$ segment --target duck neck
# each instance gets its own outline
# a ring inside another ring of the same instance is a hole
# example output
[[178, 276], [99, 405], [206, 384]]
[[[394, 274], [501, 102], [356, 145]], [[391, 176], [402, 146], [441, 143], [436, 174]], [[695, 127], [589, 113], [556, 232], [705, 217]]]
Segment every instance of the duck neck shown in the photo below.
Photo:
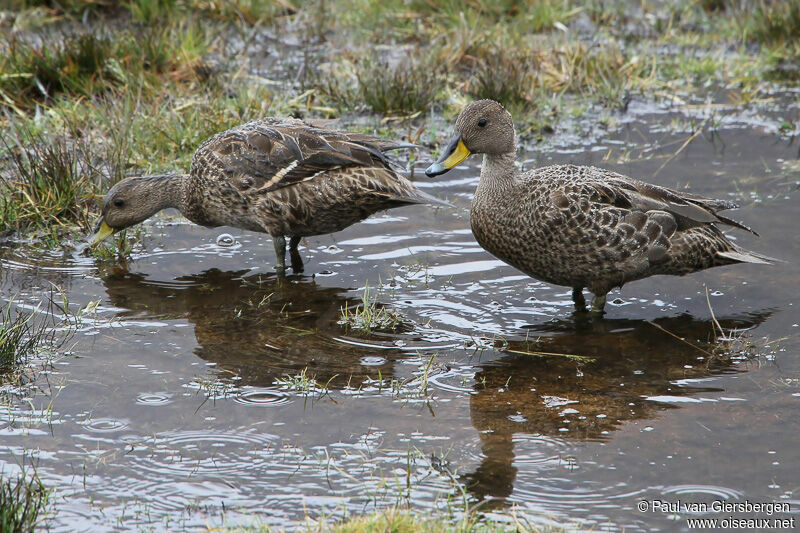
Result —
[[157, 212], [169, 208], [175, 208], [184, 213], [186, 204], [187, 181], [188, 174], [168, 174], [166, 175], [149, 176], [147, 179], [153, 180], [151, 189], [153, 197], [153, 204]]
[[499, 193], [512, 188], [516, 177], [516, 169], [515, 165], [516, 153], [515, 151], [499, 154], [485, 154], [483, 160], [478, 188], [476, 192], [476, 196], [489, 193], [495, 195]]

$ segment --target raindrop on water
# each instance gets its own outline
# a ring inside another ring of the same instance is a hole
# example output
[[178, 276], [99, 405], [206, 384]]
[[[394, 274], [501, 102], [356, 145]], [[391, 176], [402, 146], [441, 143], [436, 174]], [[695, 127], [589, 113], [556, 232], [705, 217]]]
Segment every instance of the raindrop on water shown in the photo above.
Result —
[[384, 364], [388, 361], [384, 357], [376, 356], [365, 356], [360, 359], [360, 364], [364, 366], [379, 366]]
[[236, 240], [233, 236], [227, 233], [225, 233], [218, 236], [216, 240], [216, 245], [223, 247], [230, 247], [236, 244]]

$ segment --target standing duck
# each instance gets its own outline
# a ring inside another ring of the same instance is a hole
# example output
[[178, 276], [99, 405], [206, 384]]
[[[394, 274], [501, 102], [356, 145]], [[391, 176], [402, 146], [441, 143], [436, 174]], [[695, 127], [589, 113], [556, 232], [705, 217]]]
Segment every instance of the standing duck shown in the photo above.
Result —
[[414, 184], [393, 169], [384, 152], [413, 145], [389, 141], [363, 134], [324, 129], [296, 119], [266, 118], [252, 121], [218, 134], [204, 142], [195, 152], [189, 173], [126, 178], [113, 186], [105, 196], [101, 216], [89, 244], [96, 244], [118, 231], [141, 222], [165, 208], [176, 208], [190, 221], [207, 227], [228, 226], [271, 234], [273, 238], [279, 273], [285, 270], [286, 236], [289, 240], [291, 264], [295, 272], [302, 272], [303, 265], [297, 247], [302, 237], [331, 233], [341, 230], [381, 210], [410, 204], [435, 203], [449, 205], [417, 189]]
[[711, 267], [739, 263], [769, 263], [770, 258], [746, 250], [729, 241], [716, 225], [725, 224], [756, 233], [745, 226], [720, 215], [718, 211], [737, 207], [734, 203], [681, 192], [645, 183], [614, 172], [588, 166], [554, 165], [519, 173], [515, 167], [516, 135], [511, 115], [497, 101], [479, 100], [466, 107], [456, 121], [455, 133], [437, 162], [428, 167], [426, 174], [432, 177], [452, 169], [472, 153], [484, 154], [479, 183], [471, 207], [471, 228], [479, 244], [498, 258], [539, 280], [573, 288], [572, 297], [577, 311], [586, 311], [583, 288], [593, 292], [592, 311], [603, 312], [608, 291], [629, 282], [658, 274], [682, 275]]

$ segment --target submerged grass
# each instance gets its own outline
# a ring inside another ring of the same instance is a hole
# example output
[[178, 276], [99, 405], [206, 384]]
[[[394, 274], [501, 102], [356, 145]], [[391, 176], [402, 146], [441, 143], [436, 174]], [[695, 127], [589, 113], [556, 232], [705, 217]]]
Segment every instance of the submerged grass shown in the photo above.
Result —
[[341, 308], [339, 324], [345, 325], [349, 329], [363, 333], [370, 333], [374, 332], [391, 333], [407, 330], [410, 324], [395, 310], [389, 310], [378, 302], [371, 293], [371, 290], [367, 282], [362, 295], [362, 302], [360, 306], [351, 307], [347, 304]]
[[0, 384], [22, 385], [29, 382], [32, 374], [29, 366], [33, 360], [37, 359], [47, 364], [72, 336], [81, 320], [96, 307], [97, 302], [91, 302], [81, 309], [74, 309], [63, 292], [54, 288], [46, 298], [35, 305], [23, 305], [12, 298], [6, 302], [0, 313]]

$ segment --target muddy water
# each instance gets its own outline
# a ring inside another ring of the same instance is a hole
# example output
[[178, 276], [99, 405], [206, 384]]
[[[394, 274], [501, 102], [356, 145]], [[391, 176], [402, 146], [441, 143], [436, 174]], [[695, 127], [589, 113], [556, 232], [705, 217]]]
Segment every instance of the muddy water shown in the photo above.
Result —
[[[741, 202], [736, 218], [761, 231], [761, 239], [741, 232], [730, 233], [744, 246], [787, 261], [770, 267], [747, 265], [722, 268], [682, 278], [661, 277], [635, 282], [611, 294], [604, 319], [574, 318], [569, 290], [534, 281], [491, 257], [476, 244], [469, 230], [468, 206], [477, 181], [476, 166], [466, 166], [420, 186], [455, 203], [456, 210], [416, 207], [392, 210], [335, 235], [306, 239], [307, 276], [274, 277], [272, 246], [266, 236], [227, 228], [202, 229], [170, 215], [151, 222], [144, 246], [128, 264], [106, 265], [71, 253], [43, 253], [20, 245], [2, 255], [2, 295], [33, 303], [54, 283], [65, 290], [74, 309], [98, 301], [95, 312], [84, 314], [67, 353], [37, 372], [36, 388], [0, 411], [0, 463], [5, 472], [14, 471], [23, 456], [34, 460], [45, 483], [56, 490], [53, 530], [177, 530], [259, 522], [289, 526], [308, 515], [358, 513], [398, 503], [422, 510], [482, 502], [488, 512], [513, 508], [533, 524], [573, 524], [579, 529], [636, 531], [683, 530], [688, 512], [638, 511], [638, 502], [778, 501], [799, 510], [800, 315], [797, 310], [800, 255], [797, 144], [774, 133], [785, 109], [757, 119], [746, 113], [727, 114], [716, 132], [699, 136], [673, 157], [692, 131], [680, 126], [703, 111], [633, 106], [611, 134], [586, 124], [586, 136], [552, 138], [526, 155], [527, 165], [566, 162], [600, 165], [661, 184]], [[412, 326], [397, 334], [358, 335], [338, 324], [341, 307], [357, 305], [367, 282], [380, 301], [404, 314]], [[712, 357], [714, 330], [705, 291], [722, 326], [738, 329], [759, 345], [756, 357]], [[231, 232], [234, 243], [216, 238]]]

